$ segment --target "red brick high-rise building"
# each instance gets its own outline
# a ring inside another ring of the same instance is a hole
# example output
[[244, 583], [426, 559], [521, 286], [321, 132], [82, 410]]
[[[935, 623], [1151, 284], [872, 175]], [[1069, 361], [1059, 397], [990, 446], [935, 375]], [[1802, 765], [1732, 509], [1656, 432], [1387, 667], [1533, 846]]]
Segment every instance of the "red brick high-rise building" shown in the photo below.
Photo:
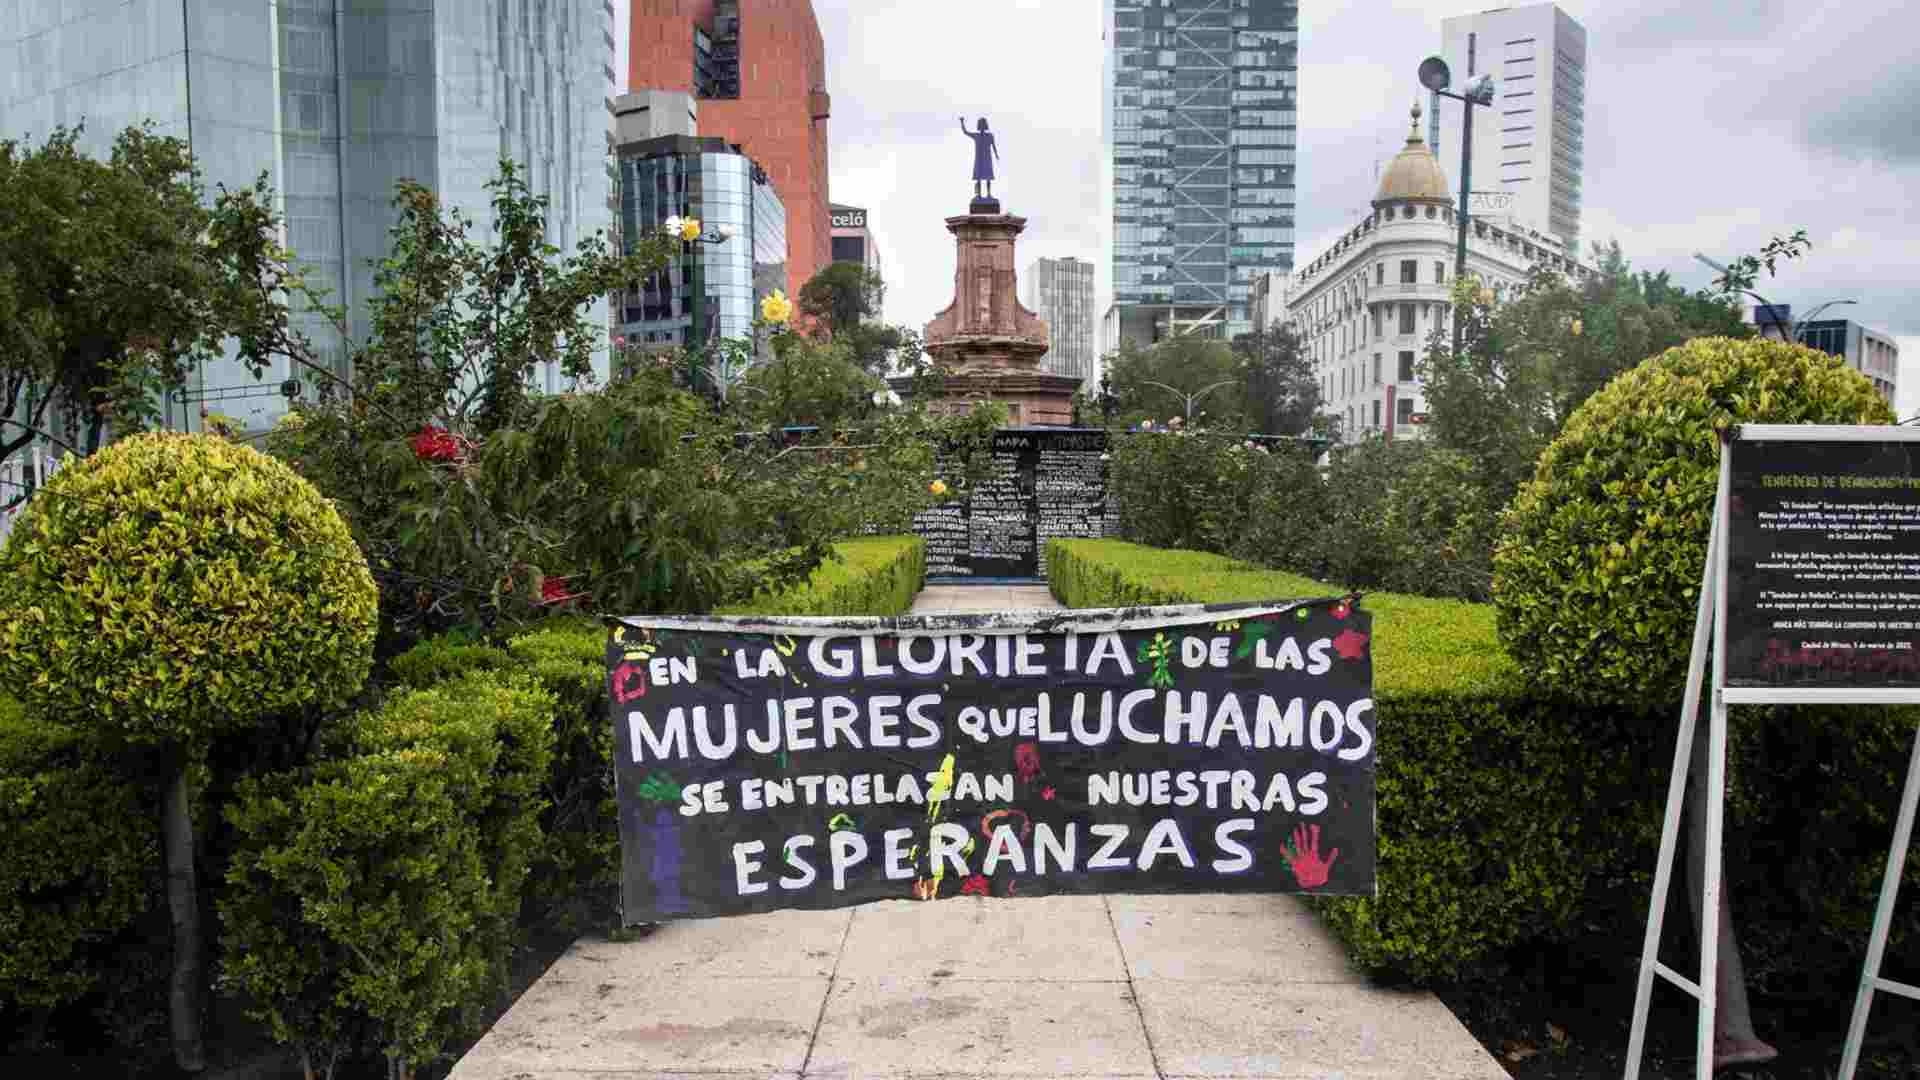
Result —
[[735, 143], [770, 175], [787, 214], [789, 296], [797, 296], [801, 286], [831, 261], [831, 227], [828, 200], [828, 99], [823, 40], [810, 0], [632, 0], [628, 90], [676, 90], [696, 96], [698, 133]]

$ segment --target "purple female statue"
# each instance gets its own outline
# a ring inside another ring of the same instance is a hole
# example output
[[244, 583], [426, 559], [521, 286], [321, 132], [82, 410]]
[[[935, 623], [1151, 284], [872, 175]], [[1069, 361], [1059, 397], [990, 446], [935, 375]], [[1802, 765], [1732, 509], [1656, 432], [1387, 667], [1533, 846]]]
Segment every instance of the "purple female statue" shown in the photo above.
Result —
[[[993, 161], [998, 155], [994, 137], [989, 130], [986, 117], [979, 118], [977, 131], [968, 131], [963, 115], [960, 119], [961, 131], [975, 143], [975, 150], [972, 176], [975, 184], [975, 198], [992, 198], [991, 187], [994, 176]], [[981, 187], [984, 182], [984, 194]]]

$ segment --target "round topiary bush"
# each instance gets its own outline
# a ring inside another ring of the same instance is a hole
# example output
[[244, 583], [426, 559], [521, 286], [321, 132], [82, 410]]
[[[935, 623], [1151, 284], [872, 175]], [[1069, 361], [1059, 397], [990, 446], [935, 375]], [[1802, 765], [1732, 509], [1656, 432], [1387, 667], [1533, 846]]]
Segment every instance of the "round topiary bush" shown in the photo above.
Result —
[[377, 592], [362, 554], [334, 506], [286, 465], [257, 451], [211, 436], [153, 433], [132, 436], [60, 470], [29, 505], [0, 554], [0, 685], [31, 711], [84, 726], [115, 742], [192, 746], [218, 731], [240, 728], [285, 709], [341, 703], [359, 690], [368, 674], [376, 625]]
[[1505, 647], [1536, 685], [1589, 700], [1678, 699], [1685, 676], [1717, 480], [1719, 432], [1737, 423], [1891, 424], [1895, 416], [1865, 377], [1828, 353], [1775, 341], [1701, 338], [1669, 350], [1618, 377], [1576, 409], [1506, 511], [1493, 567], [1498, 631]]

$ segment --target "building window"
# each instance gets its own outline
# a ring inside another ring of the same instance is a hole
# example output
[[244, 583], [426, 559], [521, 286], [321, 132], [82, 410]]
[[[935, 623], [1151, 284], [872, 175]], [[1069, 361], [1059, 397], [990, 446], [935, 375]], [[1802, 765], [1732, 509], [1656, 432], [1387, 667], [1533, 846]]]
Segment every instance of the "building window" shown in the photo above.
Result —
[[1402, 260], [1400, 264], [1400, 283], [1405, 284], [1417, 284], [1417, 260]]
[[1376, 263], [1376, 274], [1375, 285], [1384, 285], [1384, 273], [1385, 265], [1383, 261]]
[[1414, 400], [1409, 397], [1401, 397], [1396, 400], [1396, 423], [1400, 425], [1410, 425], [1414, 409]]
[[1380, 385], [1382, 381], [1382, 354], [1376, 352], [1373, 355], [1373, 381], [1376, 386]]
[[1435, 261], [1435, 282], [1441, 284], [1445, 284], [1447, 280], [1446, 273], [1446, 264], [1442, 261]]
[[1373, 318], [1373, 333], [1375, 338], [1383, 337], [1385, 333], [1384, 324], [1384, 312], [1382, 306], [1375, 305], [1372, 312]]
[[1398, 382], [1410, 382], [1414, 380], [1414, 374], [1415, 352], [1408, 350], [1398, 351]]
[[1372, 427], [1378, 430], [1381, 426], [1381, 401], [1375, 398], [1372, 402]]
[[1410, 335], [1416, 333], [1416, 310], [1413, 304], [1408, 303], [1399, 305], [1399, 333], [1403, 335]]

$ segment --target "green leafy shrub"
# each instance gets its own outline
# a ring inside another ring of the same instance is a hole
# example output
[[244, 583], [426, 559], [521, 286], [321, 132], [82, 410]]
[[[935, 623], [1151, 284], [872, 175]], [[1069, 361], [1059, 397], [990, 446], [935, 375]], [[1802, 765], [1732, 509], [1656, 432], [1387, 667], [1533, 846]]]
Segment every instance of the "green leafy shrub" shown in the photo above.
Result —
[[507, 666], [510, 658], [505, 651], [495, 646], [460, 640], [450, 634], [422, 639], [406, 651], [390, 658], [387, 663], [387, 669], [394, 682], [402, 687], [426, 688], [474, 671], [497, 670]]
[[438, 684], [425, 676], [441, 672], [510, 671], [535, 682], [556, 699], [551, 718], [552, 751], [549, 770], [543, 780], [542, 846], [531, 867], [526, 899], [531, 911], [562, 926], [578, 928], [606, 924], [617, 908], [620, 879], [620, 852], [613, 772], [613, 735], [606, 703], [606, 628], [594, 620], [556, 616], [510, 639], [505, 648], [447, 643], [447, 638], [428, 638], [394, 660], [395, 671], [414, 673], [408, 684], [427, 688]]
[[1472, 461], [1461, 454], [1416, 439], [1390, 443], [1376, 438], [1336, 451], [1327, 476], [1324, 517], [1308, 526], [1317, 529], [1324, 575], [1355, 588], [1374, 588], [1427, 595], [1484, 600], [1489, 592], [1494, 511], [1474, 474]]
[[[1491, 605], [1382, 593], [1363, 598], [1374, 619], [1378, 897], [1313, 900], [1358, 964], [1423, 979], [1448, 977], [1500, 959], [1504, 951], [1554, 941], [1601, 952], [1601, 959], [1628, 966], [1637, 960], [1617, 943], [1640, 940], [1663, 812], [1677, 703], [1650, 697], [1633, 703], [1572, 701], [1529, 687], [1500, 647]], [[1843, 986], [1857, 973], [1877, 892], [1911, 734], [1920, 709], [1768, 708], [1736, 708], [1732, 722], [1726, 863], [1753, 983], [1790, 990], [1818, 980]], [[1106, 540], [1053, 540], [1047, 553], [1054, 593], [1071, 607], [1264, 600], [1329, 595], [1331, 586], [1204, 553], [1159, 550]], [[1887, 961], [1895, 970], [1920, 963], [1920, 850], [1909, 862]], [[1684, 881], [1675, 881], [1673, 919], [1684, 920]]]
[[[613, 770], [613, 734], [608, 719], [606, 680], [606, 627], [592, 619], [555, 616], [509, 639], [504, 648], [457, 642], [447, 637], [429, 638], [392, 660], [392, 671], [404, 685], [433, 686], [438, 678], [471, 671], [512, 671], [531, 678], [555, 697], [552, 764], [544, 785], [543, 847], [534, 863], [527, 892], [533, 910], [567, 928], [605, 925], [617, 909], [621, 869]], [[924, 542], [915, 537], [870, 537], [836, 543], [835, 558], [820, 565], [806, 585], [725, 609], [729, 612], [803, 615], [898, 614], [908, 611], [924, 577]]]
[[246, 993], [278, 1040], [298, 1046], [311, 1069], [354, 1049], [379, 1048], [403, 1077], [437, 1057], [451, 1037], [473, 1030], [481, 1009], [504, 988], [524, 882], [540, 844], [541, 790], [550, 766], [554, 697], [530, 682], [479, 671], [429, 689], [404, 692], [352, 724], [350, 755], [322, 762], [307, 775], [284, 773], [242, 782], [227, 816], [239, 839], [221, 902], [226, 980]]
[[17, 696], [31, 715], [73, 719], [90, 742], [142, 758], [157, 783], [169, 909], [174, 929], [171, 1009], [176, 1063], [189, 1072], [205, 1066], [199, 1033], [201, 957], [193, 770], [204, 772], [209, 746], [222, 735], [305, 744], [318, 714], [349, 701], [363, 686], [371, 661], [378, 597], [364, 558], [334, 506], [282, 462], [214, 436], [149, 433], [132, 436], [63, 468], [39, 491], [0, 550], [0, 689]]
[[[1725, 859], [1749, 982], [1781, 995], [1803, 995], [1814, 989], [1855, 986], [1868, 940], [1920, 708], [1840, 706], [1739, 706], [1731, 710]], [[1886, 970], [1895, 979], [1920, 971], [1920, 839], [1908, 851], [1902, 888], [1890, 928]], [[1658, 832], [1649, 828], [1647, 850], [1658, 841]]]
[[1323, 574], [1325, 566], [1325, 522], [1330, 509], [1331, 494], [1310, 454], [1303, 449], [1285, 449], [1264, 453], [1252, 451], [1247, 459], [1250, 481], [1244, 500], [1245, 517], [1223, 553], [1269, 567], [1281, 568], [1311, 577]]
[[1739, 423], [1887, 424], [1895, 418], [1865, 377], [1828, 353], [1775, 341], [1702, 338], [1669, 350], [1616, 378], [1575, 410], [1505, 514], [1494, 562], [1494, 595], [1502, 640], [1533, 680], [1588, 700], [1677, 697], [1684, 681], [1716, 485], [1720, 433]]
[[925, 541], [913, 536], [852, 538], [836, 543], [833, 556], [823, 562], [803, 585], [785, 590], [758, 593], [750, 600], [714, 609], [719, 614], [809, 615], [893, 615], [907, 612], [925, 580]]
[[1183, 434], [1138, 433], [1116, 437], [1111, 452], [1108, 488], [1121, 507], [1122, 532], [1128, 540], [1160, 547], [1238, 553], [1293, 570], [1312, 565], [1319, 552], [1299, 546], [1307, 534], [1292, 526], [1303, 518], [1310, 520], [1321, 505], [1321, 482], [1305, 451], [1285, 448], [1268, 451], [1252, 448], [1236, 437], [1205, 433]]
[[553, 762], [545, 782], [544, 846], [533, 870], [527, 897], [534, 909], [569, 927], [605, 927], [617, 909], [620, 881], [620, 849], [613, 766], [613, 731], [607, 708], [606, 627], [589, 620], [556, 619], [510, 640], [506, 651], [515, 669], [536, 680], [555, 697]]
[[0, 556], [0, 682], [37, 714], [90, 717], [103, 733], [112, 728], [130, 742], [188, 742], [276, 711], [343, 702], [359, 689], [370, 664], [376, 594], [364, 561], [341, 519], [313, 487], [284, 465], [257, 451], [207, 436], [149, 433], [126, 439], [57, 473], [21, 517]]
[[95, 971], [87, 952], [110, 942], [150, 905], [157, 892], [158, 853], [151, 796], [87, 752], [82, 733], [69, 726], [27, 716], [17, 702], [0, 695], [0, 836], [0, 942], [0, 1006], [46, 1009], [71, 1002], [94, 987]]
[[1122, 531], [1126, 539], [1156, 547], [1217, 552], [1263, 566], [1342, 583], [1350, 588], [1375, 588], [1423, 595], [1482, 600], [1489, 594], [1495, 508], [1469, 457], [1419, 440], [1370, 440], [1335, 450], [1325, 478], [1304, 449], [1283, 448], [1265, 452], [1225, 436], [1136, 434], [1117, 441], [1108, 486], [1122, 509]]

